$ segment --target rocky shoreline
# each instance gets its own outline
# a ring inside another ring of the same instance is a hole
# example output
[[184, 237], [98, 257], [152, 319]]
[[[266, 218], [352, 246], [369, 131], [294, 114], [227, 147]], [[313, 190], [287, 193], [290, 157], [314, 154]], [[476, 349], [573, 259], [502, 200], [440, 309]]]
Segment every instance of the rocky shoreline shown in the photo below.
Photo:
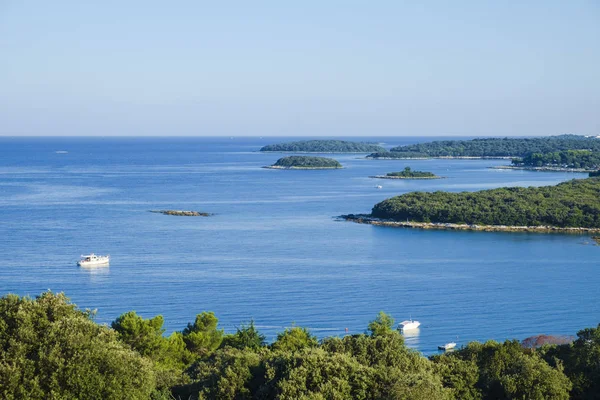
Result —
[[372, 217], [365, 214], [350, 214], [341, 216], [338, 218], [357, 223], [368, 224], [381, 226], [422, 229], [455, 230], [481, 231], [488, 232], [526, 232], [549, 233], [562, 233], [583, 234], [596, 233], [600, 232], [600, 228], [570, 227], [542, 226], [516, 226], [494, 225], [459, 224], [451, 223], [419, 222], [386, 220]]
[[552, 172], [565, 172], [584, 173], [588, 173], [597, 170], [593, 169], [592, 170], [581, 168], [572, 168], [550, 167], [537, 167], [515, 166], [493, 166], [487, 168], [494, 169], [498, 169], [521, 170], [543, 171]]
[[422, 180], [441, 179], [445, 179], [445, 177], [436, 176], [428, 177], [412, 177], [394, 176], [380, 175], [376, 175], [374, 176], [369, 176], [369, 178], [382, 179], [393, 179], [414, 180]]
[[164, 215], [179, 216], [184, 216], [197, 217], [199, 216], [206, 217], [213, 215], [209, 213], [195, 211], [175, 210], [149, 210], [150, 212], [155, 213], [159, 213]]

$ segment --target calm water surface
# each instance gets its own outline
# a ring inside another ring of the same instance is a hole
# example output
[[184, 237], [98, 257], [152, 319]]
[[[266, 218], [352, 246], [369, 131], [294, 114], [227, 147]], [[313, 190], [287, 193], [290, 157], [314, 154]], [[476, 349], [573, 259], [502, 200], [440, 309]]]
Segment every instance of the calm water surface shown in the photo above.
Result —
[[[335, 155], [346, 169], [327, 171], [284, 171], [263, 169], [282, 155], [257, 153], [262, 145], [288, 140], [280, 138], [185, 138], [160, 139], [0, 138], [0, 294], [36, 295], [45, 290], [64, 291], [81, 308], [97, 308], [97, 321], [108, 323], [127, 310], [135, 310], [146, 318], [162, 313], [168, 331], [180, 330], [202, 310], [214, 311], [227, 332], [252, 318], [269, 338], [291, 324], [309, 327], [318, 337], [362, 332], [380, 309], [392, 314], [399, 321], [411, 316], [423, 323], [419, 331], [406, 338], [409, 345], [429, 355], [438, 345], [450, 341], [522, 338], [536, 334], [575, 334], [578, 329], [596, 325], [600, 320], [600, 250], [586, 235], [424, 231], [378, 227], [335, 220], [339, 214], [368, 212], [375, 203], [391, 196], [417, 190], [469, 191], [506, 186], [540, 186], [586, 176], [581, 174], [492, 170], [489, 166], [509, 163], [505, 160], [367, 160], [358, 155]], [[400, 170], [407, 166], [440, 174], [449, 179], [426, 181], [375, 181], [367, 176]], [[111, 267], [95, 269], [78, 268], [75, 264], [82, 252], [110, 253]], [[188, 218], [149, 213], [149, 209], [189, 209], [216, 213], [211, 218]], [[384, 142], [386, 146], [430, 140], [417, 138], [354, 138]]]

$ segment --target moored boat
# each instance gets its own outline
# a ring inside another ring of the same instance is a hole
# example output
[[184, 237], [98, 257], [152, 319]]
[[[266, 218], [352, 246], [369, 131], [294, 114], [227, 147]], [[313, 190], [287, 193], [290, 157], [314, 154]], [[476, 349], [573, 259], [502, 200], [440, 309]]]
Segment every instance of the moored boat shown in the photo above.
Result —
[[452, 342], [439, 346], [438, 347], [439, 350], [450, 350], [455, 348], [457, 344], [455, 342]]
[[405, 330], [409, 330], [418, 328], [420, 326], [420, 322], [415, 320], [410, 319], [408, 320], [407, 320], [400, 322], [399, 327], [399, 329], [403, 331]]
[[88, 255], [82, 255], [80, 261], [78, 261], [77, 265], [82, 267], [87, 266], [95, 266], [108, 265], [110, 261], [110, 256], [108, 255], [104, 256], [96, 255], [92, 253]]

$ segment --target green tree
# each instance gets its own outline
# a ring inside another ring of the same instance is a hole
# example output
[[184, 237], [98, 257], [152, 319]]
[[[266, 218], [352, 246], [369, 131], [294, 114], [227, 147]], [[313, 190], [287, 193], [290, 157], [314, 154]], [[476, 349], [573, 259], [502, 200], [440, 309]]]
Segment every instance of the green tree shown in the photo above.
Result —
[[368, 326], [368, 330], [372, 336], [377, 336], [390, 334], [394, 332], [393, 326], [394, 324], [394, 319], [389, 315], [382, 311], [380, 311], [378, 315], [374, 320], [370, 322]]
[[315, 347], [319, 344], [317, 338], [309, 332], [306, 328], [296, 327], [286, 328], [283, 333], [279, 333], [275, 342], [270, 346], [275, 350], [291, 351], [291, 352], [310, 347]]
[[155, 376], [151, 362], [119, 342], [116, 332], [104, 326], [98, 325], [90, 319], [90, 313], [78, 310], [64, 295], [47, 292], [34, 299], [9, 295], [0, 299], [0, 399], [123, 399], [148, 399], [155, 388]]
[[255, 350], [265, 346], [265, 336], [258, 331], [254, 325], [254, 321], [250, 321], [249, 325], [242, 325], [236, 329], [236, 333], [227, 336], [226, 334], [221, 345], [223, 347], [227, 346], [242, 349], [250, 348]]
[[222, 341], [224, 332], [222, 329], [218, 329], [218, 320], [213, 312], [204, 312], [197, 315], [194, 324], [190, 324], [183, 330], [183, 339], [189, 351], [201, 355], [205, 355], [213, 351], [218, 348]]

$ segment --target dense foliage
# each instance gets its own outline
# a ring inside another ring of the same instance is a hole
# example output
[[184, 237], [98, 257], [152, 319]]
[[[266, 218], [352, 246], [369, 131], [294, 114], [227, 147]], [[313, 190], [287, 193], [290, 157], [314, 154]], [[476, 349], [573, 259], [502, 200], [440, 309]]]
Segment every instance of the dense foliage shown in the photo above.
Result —
[[267, 152], [304, 152], [327, 153], [360, 153], [385, 152], [384, 148], [378, 145], [371, 143], [356, 142], [336, 140], [308, 140], [306, 141], [300, 141], [285, 143], [263, 146], [260, 151]]
[[342, 166], [337, 160], [329, 158], [322, 157], [304, 156], [287, 156], [279, 159], [273, 166], [277, 167], [288, 168], [342, 168]]
[[600, 177], [600, 170], [596, 171], [593, 171], [589, 173], [589, 177]]
[[403, 171], [387, 173], [386, 176], [394, 177], [415, 178], [432, 178], [437, 177], [436, 175], [430, 172], [420, 171], [415, 171], [410, 169], [412, 168], [408, 167], [405, 167]]
[[587, 227], [600, 228], [600, 178], [589, 178], [564, 182], [553, 186], [523, 188], [519, 187], [503, 188], [473, 192], [452, 193], [439, 191], [435, 192], [414, 192], [391, 198], [375, 205], [372, 211], [373, 217], [403, 221], [429, 222], [490, 225], [531, 226], [547, 225], [561, 227]]
[[273, 343], [267, 344], [252, 322], [241, 326], [232, 334], [223, 334], [213, 313], [202, 313], [183, 330], [165, 337], [161, 315], [146, 320], [132, 311], [121, 315], [109, 327], [95, 323], [90, 312], [78, 310], [64, 295], [47, 292], [35, 299], [10, 295], [0, 298], [0, 398], [9, 400], [26, 399], [233, 399], [360, 399], [364, 400], [395, 399], [569, 399], [591, 399], [600, 396], [600, 327], [581, 330], [573, 343], [532, 348], [515, 341], [471, 343], [456, 351], [427, 358], [405, 346], [403, 338], [394, 327], [394, 318], [382, 312], [370, 323], [365, 333], [317, 340], [306, 328], [292, 327], [281, 333]]
[[575, 135], [562, 135], [558, 136], [531, 138], [488, 138], [468, 140], [455, 140], [437, 141], [403, 146], [392, 148], [389, 152], [408, 154], [422, 154], [432, 157], [450, 156], [455, 157], [523, 157], [533, 153], [547, 153], [570, 150], [583, 150], [600, 151], [600, 139]]
[[548, 167], [571, 168], [596, 169], [600, 168], [600, 152], [593, 152], [586, 150], [569, 150], [565, 151], [548, 153], [533, 153], [519, 159], [513, 159], [512, 164], [516, 166], [533, 167]]

